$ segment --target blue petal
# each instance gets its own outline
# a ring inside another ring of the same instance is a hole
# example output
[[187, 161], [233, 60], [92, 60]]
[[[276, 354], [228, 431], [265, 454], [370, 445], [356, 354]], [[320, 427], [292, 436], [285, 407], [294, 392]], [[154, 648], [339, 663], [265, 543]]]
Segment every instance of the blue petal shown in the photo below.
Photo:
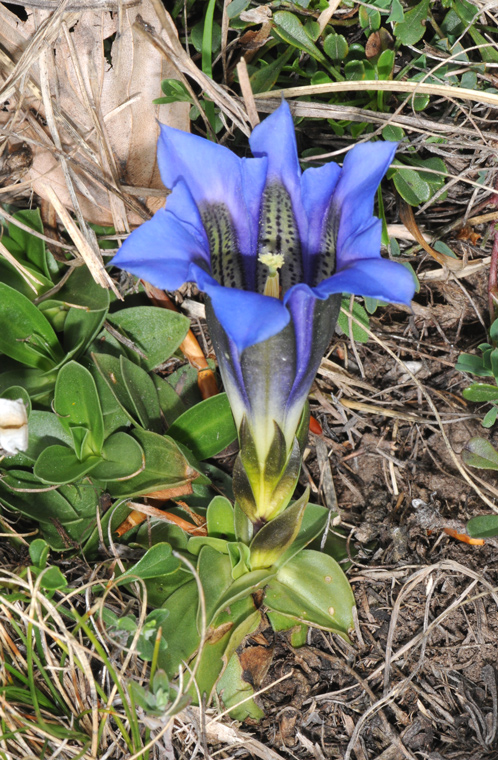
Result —
[[301, 177], [301, 192], [303, 205], [308, 221], [308, 235], [306, 248], [307, 254], [304, 258], [306, 282], [312, 282], [314, 266], [312, 258], [321, 252], [321, 246], [323, 230], [332, 196], [341, 172], [340, 167], [334, 161], [317, 168], [308, 168]]
[[203, 247], [207, 249], [208, 243], [207, 238], [199, 211], [195, 202], [189, 189], [183, 180], [179, 180], [175, 186], [172, 192], [167, 199], [166, 211], [176, 217], [187, 230], [202, 243]]
[[278, 182], [283, 184], [290, 196], [302, 240], [305, 241], [307, 236], [307, 225], [301, 198], [301, 187], [300, 183], [301, 171], [298, 158], [294, 126], [292, 116], [287, 102], [283, 100], [279, 108], [254, 128], [249, 140], [251, 150], [256, 157], [267, 156], [268, 160], [268, 183]]
[[110, 263], [146, 280], [157, 287], [169, 290], [175, 290], [188, 281], [192, 279], [191, 266], [194, 262], [204, 269], [209, 266], [209, 254], [200, 240], [170, 212], [163, 208], [156, 213], [151, 220], [147, 221], [130, 234]]
[[332, 204], [333, 210], [339, 217], [337, 248], [338, 260], [341, 255], [341, 250], [348, 242], [348, 238], [362, 230], [372, 219], [375, 195], [380, 182], [391, 162], [397, 147], [396, 143], [384, 141], [356, 145], [346, 156], [341, 174], [335, 189]]
[[228, 149], [203, 138], [170, 127], [162, 126], [158, 144], [158, 162], [163, 182], [167, 187], [174, 188], [180, 179], [187, 185], [192, 197], [201, 212], [203, 205], [214, 204], [224, 204], [231, 214], [238, 236], [239, 246], [242, 254], [246, 256], [255, 255], [257, 240], [257, 205], [265, 184], [267, 163], [266, 159], [242, 159]]
[[333, 293], [346, 293], [364, 296], [388, 302], [409, 304], [415, 292], [415, 282], [411, 272], [400, 263], [380, 258], [372, 259], [357, 260], [318, 285], [312, 291], [320, 298], [326, 298]]
[[288, 323], [290, 319], [289, 311], [285, 307], [278, 299], [256, 293], [220, 286], [211, 276], [199, 269], [196, 273], [196, 281], [200, 288], [209, 295], [215, 314], [228, 336], [234, 342], [240, 354], [249, 346], [263, 341], [281, 331]]

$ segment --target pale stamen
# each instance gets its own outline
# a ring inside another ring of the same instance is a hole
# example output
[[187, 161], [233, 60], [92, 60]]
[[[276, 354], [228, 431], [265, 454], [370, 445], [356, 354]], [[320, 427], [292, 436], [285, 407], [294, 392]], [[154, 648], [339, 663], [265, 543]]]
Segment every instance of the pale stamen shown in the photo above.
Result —
[[264, 290], [264, 295], [265, 295], [279, 299], [280, 295], [280, 286], [279, 269], [285, 264], [285, 259], [283, 254], [263, 253], [258, 256], [258, 260], [263, 264], [268, 267], [268, 274]]

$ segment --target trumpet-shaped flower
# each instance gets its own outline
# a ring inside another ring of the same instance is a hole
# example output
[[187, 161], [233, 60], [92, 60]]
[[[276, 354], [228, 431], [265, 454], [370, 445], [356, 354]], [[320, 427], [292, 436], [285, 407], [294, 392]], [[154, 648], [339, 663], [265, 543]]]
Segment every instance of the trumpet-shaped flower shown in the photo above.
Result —
[[235, 472], [234, 486], [239, 482], [242, 507], [256, 525], [271, 519], [288, 504], [299, 470], [300, 456], [296, 436], [309, 389], [332, 332], [338, 312], [341, 293], [356, 294], [393, 302], [409, 303], [415, 290], [411, 273], [401, 265], [380, 257], [381, 221], [372, 215], [376, 190], [393, 157], [397, 144], [381, 141], [357, 145], [346, 156], [342, 169], [333, 162], [301, 172], [290, 110], [285, 100], [278, 109], [254, 129], [249, 142], [255, 158], [241, 158], [225, 147], [169, 127], [162, 127], [157, 158], [165, 186], [173, 189], [165, 207], [128, 237], [112, 263], [162, 288], [173, 291], [186, 282], [193, 282], [208, 295], [208, 320], [221, 371], [241, 440], [242, 463]]

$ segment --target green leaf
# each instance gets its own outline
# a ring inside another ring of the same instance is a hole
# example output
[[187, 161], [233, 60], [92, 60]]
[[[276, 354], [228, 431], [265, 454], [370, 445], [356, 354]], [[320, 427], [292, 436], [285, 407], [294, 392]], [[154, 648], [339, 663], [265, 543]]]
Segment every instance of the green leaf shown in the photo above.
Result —
[[196, 612], [198, 605], [198, 593], [196, 581], [192, 579], [170, 595], [162, 607], [168, 610], [169, 614], [167, 618], [163, 623], [163, 636], [168, 642], [168, 648], [158, 654], [158, 666], [166, 671], [169, 677], [176, 677], [183, 662], [189, 661], [199, 645], [200, 635], [197, 629]]
[[334, 33], [326, 36], [323, 43], [323, 47], [325, 52], [334, 62], [341, 61], [348, 55], [349, 49], [348, 43], [343, 35], [335, 34]]
[[118, 583], [120, 584], [124, 581], [129, 582], [137, 577], [145, 580], [164, 576], [176, 572], [180, 565], [180, 561], [173, 556], [171, 546], [166, 543], [159, 543], [149, 549], [139, 561], [126, 570], [126, 572], [119, 576]]
[[381, 16], [379, 12], [376, 8], [368, 7], [361, 5], [359, 11], [359, 20], [361, 28], [365, 30], [367, 34], [377, 31], [380, 27], [381, 23]]
[[345, 76], [346, 80], [355, 81], [361, 81], [365, 79], [365, 69], [364, 62], [360, 60], [350, 60], [345, 64], [344, 71]]
[[94, 379], [89, 371], [78, 363], [71, 361], [60, 369], [57, 379], [54, 398], [54, 410], [59, 417], [64, 428], [68, 431], [73, 427], [82, 427], [90, 431], [87, 441], [87, 448], [82, 456], [100, 454], [104, 439], [104, 429], [103, 418], [99, 399]]
[[161, 432], [162, 428], [159, 403], [156, 389], [153, 381], [146, 371], [123, 356], [120, 356], [120, 368], [121, 376], [125, 384], [126, 390], [131, 401], [135, 414], [144, 428], [156, 432]]
[[145, 457], [141, 446], [133, 437], [123, 432], [117, 432], [108, 438], [105, 442], [101, 454], [102, 460], [93, 471], [93, 477], [104, 481], [125, 480], [137, 474], [145, 468]]
[[192, 102], [192, 97], [184, 83], [176, 79], [164, 79], [161, 83], [161, 88], [165, 96], [154, 100], [153, 103], [158, 104], [165, 104], [177, 102]]
[[168, 427], [182, 414], [186, 411], [186, 407], [176, 390], [164, 379], [157, 374], [153, 373], [151, 377], [156, 388], [160, 409], [165, 419]]
[[[226, 667], [217, 684], [217, 691], [222, 701], [224, 708], [229, 710], [230, 717], [234, 720], [243, 721], [249, 718], [257, 723], [264, 717], [264, 713], [256, 703], [254, 699], [249, 699], [254, 693], [254, 688], [248, 681], [244, 679], [244, 672], [238, 654], [234, 653], [229, 659]], [[251, 624], [259, 625], [260, 620], [260, 615], [255, 614], [250, 620]]]
[[98, 456], [90, 456], [80, 462], [73, 450], [64, 446], [54, 445], [47, 448], [41, 453], [36, 462], [33, 471], [36, 477], [45, 483], [54, 484], [65, 484], [74, 482], [78, 480], [95, 468], [97, 464], [103, 460]]
[[461, 353], [455, 365], [455, 369], [465, 372], [480, 376], [494, 376], [491, 370], [484, 367], [482, 358], [478, 356], [465, 353]]
[[118, 403], [134, 425], [153, 429], [154, 433], [161, 429], [160, 410], [156, 389], [153, 381], [146, 371], [123, 356], [119, 358], [106, 354], [91, 354], [98, 369]]
[[498, 52], [482, 34], [480, 34], [474, 26], [471, 26], [466, 30], [471, 37], [475, 45], [478, 46], [478, 52], [480, 53], [482, 60], [486, 63], [498, 63]]
[[47, 320], [30, 300], [20, 293], [0, 282], [0, 323], [2, 327], [0, 334], [0, 352], [32, 368], [38, 368], [46, 371], [51, 369], [65, 358], [55, 333]]
[[468, 535], [473, 538], [483, 538], [494, 537], [498, 535], [498, 514], [489, 514], [487, 515], [482, 515], [475, 517], [468, 521], [466, 527]]
[[[190, 327], [190, 320], [183, 315], [169, 310], [156, 307], [141, 306], [122, 309], [113, 313], [108, 316], [108, 321], [143, 352], [147, 358], [140, 357], [140, 364], [148, 371], [154, 369], [171, 357], [184, 339]], [[138, 355], [128, 348], [128, 357], [139, 363]]]
[[431, 194], [431, 189], [429, 184], [421, 178], [420, 173], [412, 169], [407, 168], [397, 169], [393, 177], [394, 184], [397, 190], [403, 199], [412, 206], [416, 206], [430, 198]]
[[293, 543], [277, 561], [275, 567], [280, 568], [302, 550], [323, 532], [331, 515], [327, 508], [309, 502], [306, 506], [299, 531], [297, 536]]
[[197, 459], [201, 460], [210, 458], [224, 449], [237, 438], [237, 433], [228, 399], [224, 392], [202, 401], [189, 409], [176, 419], [167, 432], [171, 437], [189, 447]]
[[263, 66], [263, 60], [259, 60], [260, 68], [253, 73], [250, 78], [251, 87], [254, 93], [259, 93], [271, 90], [274, 86], [283, 68], [287, 63], [293, 52], [293, 47], [288, 47], [283, 54], [273, 61]]
[[304, 550], [278, 570], [276, 579], [270, 581], [265, 594], [265, 604], [271, 609], [294, 618], [300, 622], [308, 624], [314, 624], [345, 636], [353, 624], [352, 612], [354, 605], [354, 598], [348, 582], [339, 565], [329, 556], [313, 550]]
[[40, 569], [44, 569], [46, 565], [48, 556], [50, 551], [50, 547], [44, 539], [38, 538], [30, 542], [29, 549], [30, 558], [34, 566]]
[[391, 8], [391, 12], [387, 20], [388, 23], [395, 23], [404, 22], [405, 18], [403, 7], [400, 0], [392, 0]]
[[376, 66], [377, 72], [380, 80], [387, 80], [391, 78], [394, 66], [395, 54], [394, 50], [386, 49], [380, 55], [377, 61]]
[[392, 141], [397, 142], [403, 139], [405, 135], [404, 130], [400, 127], [392, 125], [388, 125], [382, 129], [382, 136], [384, 140]]
[[483, 427], [487, 428], [491, 428], [495, 424], [498, 414], [498, 406], [493, 406], [486, 414], [481, 423]]
[[465, 448], [462, 453], [462, 459], [467, 465], [481, 469], [485, 469], [498, 470], [498, 454], [488, 440], [478, 437], [474, 437], [468, 441]]
[[206, 515], [207, 525], [207, 532], [210, 537], [225, 539], [229, 541], [235, 541], [234, 524], [234, 510], [229, 500], [222, 496], [215, 496], [208, 507]]
[[41, 575], [40, 580], [40, 584], [43, 589], [53, 591], [62, 589], [67, 587], [68, 583], [67, 580], [58, 567], [53, 566], [46, 569]]
[[[368, 334], [355, 322], [351, 320], [352, 337], [350, 333], [350, 320], [346, 313], [340, 311], [337, 322], [339, 326], [347, 336], [358, 342], [364, 343], [368, 342], [369, 338]], [[352, 314], [356, 319], [367, 327], [369, 327], [369, 318], [365, 309], [357, 302], [353, 302]], [[349, 313], [350, 309], [350, 299], [349, 296], [342, 299], [342, 308], [346, 309]]]
[[227, 7], [227, 14], [229, 19], [233, 19], [240, 15], [246, 8], [250, 4], [251, 0], [232, 0]]
[[325, 57], [311, 39], [302, 23], [296, 15], [288, 11], [276, 11], [273, 16], [273, 21], [275, 25], [276, 31], [281, 38], [289, 44], [310, 55], [314, 58], [322, 63], [327, 64], [327, 61]]
[[260, 529], [253, 539], [250, 546], [251, 569], [268, 568], [275, 564], [278, 560], [290, 546], [298, 535], [309, 496], [309, 489], [307, 488], [304, 494], [294, 503]]
[[404, 21], [400, 21], [395, 24], [394, 31], [395, 36], [399, 42], [405, 45], [414, 45], [423, 37], [426, 29], [426, 23], [428, 15], [430, 0], [423, 0], [404, 14]]
[[463, 390], [462, 394], [465, 399], [475, 402], [479, 402], [494, 401], [498, 400], [498, 386], [481, 383], [475, 383]]
[[41, 534], [53, 549], [59, 551], [74, 549], [70, 540], [81, 542], [87, 530], [95, 524], [98, 505], [98, 494], [95, 488], [90, 482], [64, 486], [56, 490], [44, 488], [44, 484], [31, 472], [19, 470], [11, 470], [0, 482], [0, 502], [13, 511], [24, 515], [40, 527]]
[[187, 459], [172, 439], [152, 432], [136, 429], [133, 436], [138, 440], [145, 454], [145, 469], [129, 480], [112, 482], [108, 483], [108, 489], [112, 496], [122, 498], [136, 497], [160, 489], [172, 488], [183, 485], [187, 486], [194, 480], [199, 477], [199, 472], [191, 466]]
[[[9, 222], [8, 227], [8, 238], [4, 237], [3, 242], [8, 249], [21, 263], [28, 262], [34, 266], [37, 271], [41, 273], [50, 280], [50, 272], [48, 266], [45, 245], [44, 241], [17, 226], [13, 222]], [[43, 225], [40, 214], [39, 209], [25, 209], [15, 213], [14, 218], [35, 231], [42, 234], [44, 233]]]

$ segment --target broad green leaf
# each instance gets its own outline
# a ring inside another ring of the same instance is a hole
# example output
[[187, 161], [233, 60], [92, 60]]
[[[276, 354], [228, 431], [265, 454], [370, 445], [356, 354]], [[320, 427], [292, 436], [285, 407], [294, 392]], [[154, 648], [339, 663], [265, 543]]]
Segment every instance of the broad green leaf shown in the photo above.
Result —
[[[29, 285], [12, 263], [0, 257], [0, 282], [1, 282], [19, 292], [31, 301], [48, 290], [53, 287], [52, 281], [46, 277], [33, 267], [23, 262], [22, 264], [27, 274], [33, 276], [30, 280], [31, 285]], [[8, 239], [4, 238], [2, 242], [6, 243]], [[6, 245], [8, 248], [13, 246]]]
[[345, 64], [344, 71], [346, 80], [355, 81], [361, 81], [365, 79], [365, 66], [363, 61], [359, 60], [350, 60]]
[[273, 19], [278, 35], [287, 43], [310, 55], [317, 60], [324, 64], [327, 64], [327, 60], [316, 45], [314, 44], [300, 20], [296, 15], [288, 11], [278, 11], [273, 14]]
[[168, 430], [168, 435], [189, 447], [198, 460], [209, 459], [224, 449], [237, 438], [237, 433], [226, 393], [220, 393], [197, 404], [178, 417]]
[[59, 417], [64, 428], [69, 431], [73, 427], [81, 426], [91, 432], [87, 440], [88, 449], [83, 454], [97, 454], [101, 451], [104, 439], [104, 429], [103, 418], [99, 399], [94, 379], [89, 371], [78, 363], [71, 361], [59, 371], [55, 389], [54, 402], [54, 410]]
[[74, 267], [69, 277], [61, 289], [50, 298], [43, 302], [50, 304], [62, 304], [69, 308], [76, 306], [81, 307], [87, 311], [99, 311], [106, 310], [109, 306], [110, 300], [109, 291], [95, 282], [87, 266], [81, 266], [79, 267]]
[[176, 572], [180, 565], [180, 561], [173, 556], [171, 546], [166, 543], [159, 543], [149, 549], [139, 561], [126, 570], [126, 572], [119, 576], [118, 581], [120, 584], [125, 580], [128, 582], [136, 578], [147, 579], [155, 578]]
[[318, 536], [322, 534], [327, 524], [330, 514], [327, 508], [309, 502], [306, 506], [299, 531], [297, 536], [293, 543], [277, 561], [275, 567], [280, 568], [308, 545]]
[[395, 36], [399, 42], [405, 45], [414, 45], [423, 37], [425, 32], [430, 0], [422, 0], [418, 4], [409, 10], [404, 15], [404, 21], [397, 22], [394, 28], [394, 32]]
[[273, 629], [275, 632], [291, 630], [291, 645], [297, 648], [306, 644], [307, 638], [308, 626], [296, 622], [296, 620], [274, 611], [267, 611], [267, 616]]
[[489, 514], [487, 515], [482, 515], [475, 517], [468, 521], [466, 527], [468, 535], [473, 538], [483, 538], [494, 537], [498, 535], [498, 514]]
[[467, 465], [481, 469], [485, 469], [498, 470], [498, 453], [493, 447], [488, 440], [478, 437], [474, 437], [468, 441], [465, 448], [462, 453], [462, 459]]
[[473, 41], [478, 47], [478, 52], [480, 53], [482, 60], [486, 63], [498, 63], [498, 52], [495, 48], [475, 27], [471, 25], [467, 30]]
[[145, 469], [140, 473], [129, 480], [112, 482], [108, 483], [108, 489], [112, 496], [122, 498], [136, 497], [163, 488], [188, 485], [199, 476], [199, 472], [191, 466], [187, 459], [172, 439], [152, 432], [136, 429], [133, 436], [138, 440], [145, 454]]
[[[337, 323], [346, 335], [358, 342], [365, 343], [369, 341], [369, 336], [355, 321], [351, 320], [351, 325], [352, 337], [350, 334], [350, 320], [346, 313], [340, 311], [338, 318]], [[368, 315], [362, 305], [357, 302], [353, 302], [352, 314], [356, 319], [367, 327], [369, 327], [369, 320]], [[349, 296], [342, 300], [342, 307], [349, 312], [350, 310], [350, 300]]]
[[176, 390], [164, 379], [154, 372], [151, 376], [156, 388], [160, 409], [165, 419], [168, 426], [172, 425], [174, 421], [186, 411], [186, 407]]
[[[235, 720], [243, 721], [249, 718], [258, 722], [264, 717], [264, 713], [253, 699], [247, 699], [254, 694], [254, 687], [247, 681], [243, 677], [243, 669], [238, 655], [235, 652], [230, 658], [226, 667], [217, 684], [217, 691], [223, 704], [224, 708], [230, 710], [230, 717]], [[260, 615], [255, 614], [254, 617], [254, 624], [259, 624]], [[253, 617], [250, 622], [253, 623]]]
[[394, 50], [386, 49], [380, 55], [376, 64], [378, 75], [380, 80], [386, 80], [390, 79], [392, 75], [395, 57], [395, 53]]
[[[36, 402], [42, 406], [49, 407], [53, 396], [53, 391], [57, 377], [57, 373], [53, 370], [46, 372], [40, 369], [28, 368], [16, 362], [12, 362], [11, 365], [17, 365], [17, 368], [0, 374], [0, 393], [13, 385], [19, 385], [25, 389], [29, 394], [32, 402]], [[6, 357], [1, 357], [2, 364], [7, 364]]]
[[392, 141], [397, 142], [403, 139], [405, 135], [404, 130], [400, 127], [393, 125], [388, 125], [382, 129], [382, 136], [384, 140]]
[[160, 410], [159, 403], [154, 383], [146, 371], [123, 356], [118, 359], [113, 356], [105, 354], [92, 354], [93, 359], [102, 376], [121, 407], [134, 425], [143, 427], [157, 432], [161, 431]]
[[250, 4], [251, 0], [232, 0], [227, 7], [227, 12], [228, 18], [233, 19], [240, 15], [246, 8]]
[[158, 665], [161, 669], [164, 669], [170, 678], [176, 677], [183, 662], [189, 662], [199, 645], [200, 637], [197, 625], [195, 612], [198, 606], [198, 593], [196, 581], [193, 579], [184, 584], [169, 597], [163, 605], [163, 608], [168, 610], [169, 614], [163, 625], [163, 636], [169, 642], [166, 650], [159, 652]]
[[481, 383], [475, 383], [463, 390], [462, 394], [465, 399], [475, 402], [495, 401], [498, 400], [498, 386]]
[[359, 20], [361, 28], [367, 31], [367, 34], [377, 31], [380, 27], [381, 21], [381, 16], [379, 12], [376, 8], [368, 7], [362, 5], [359, 9]]
[[145, 468], [145, 459], [143, 450], [139, 443], [131, 436], [124, 432], [116, 432], [105, 441], [101, 454], [102, 460], [93, 471], [93, 477], [104, 481], [125, 480], [137, 474]]
[[80, 543], [95, 523], [98, 506], [98, 493], [92, 483], [83, 481], [76, 485], [67, 485], [55, 490], [48, 488], [30, 472], [20, 470], [11, 472], [0, 481], [0, 502], [13, 511], [24, 515], [40, 527], [40, 532], [52, 549], [59, 551], [74, 549], [73, 541]]
[[[45, 244], [43, 240], [18, 227], [14, 222], [8, 222], [8, 237], [4, 237], [2, 241], [7, 248], [21, 263], [28, 262], [34, 266], [37, 271], [42, 273], [49, 281], [51, 278], [47, 262], [47, 258]], [[25, 209], [15, 213], [14, 218], [35, 231], [44, 235], [43, 223], [38, 209]]]
[[46, 590], [53, 591], [65, 588], [69, 583], [58, 567], [53, 566], [48, 568], [41, 574], [40, 583], [41, 587]]
[[473, 354], [461, 353], [455, 365], [455, 369], [465, 372], [480, 376], [494, 376], [491, 370], [484, 367], [482, 358]]
[[36, 462], [33, 471], [36, 477], [45, 483], [54, 484], [65, 484], [74, 482], [78, 480], [95, 468], [97, 464], [103, 460], [98, 456], [90, 456], [82, 461], [79, 460], [73, 450], [64, 446], [55, 445], [47, 448], [41, 453]]
[[[147, 358], [140, 357], [140, 364], [147, 370], [154, 369], [171, 357], [185, 337], [190, 327], [190, 320], [183, 315], [169, 310], [151, 306], [129, 307], [108, 315], [108, 321], [143, 352]], [[139, 361], [138, 354], [128, 349], [128, 357], [138, 363]]]
[[[210, 626], [214, 618], [215, 614], [219, 607], [219, 601], [225, 594], [232, 583], [231, 563], [228, 555], [222, 554], [212, 547], [207, 545], [200, 550], [197, 566], [197, 569], [204, 593], [205, 606], [207, 622]], [[198, 626], [201, 620], [198, 616]]]
[[32, 368], [38, 368], [46, 371], [51, 369], [65, 358], [55, 333], [49, 323], [32, 302], [20, 293], [0, 282], [0, 323], [2, 327], [0, 334], [0, 352]]
[[326, 54], [335, 62], [344, 60], [348, 54], [349, 48], [347, 41], [343, 35], [333, 33], [326, 36], [323, 43], [323, 47]]
[[162, 428], [159, 403], [156, 389], [154, 383], [149, 375], [141, 368], [123, 356], [120, 359], [120, 364], [121, 376], [125, 384], [127, 392], [133, 406], [136, 415], [144, 428], [156, 432], [161, 432]]
[[88, 348], [101, 329], [107, 314], [107, 309], [91, 311], [87, 311], [80, 308], [70, 308], [66, 316], [64, 323], [64, 338], [63, 342], [66, 353], [66, 360], [78, 357]]
[[498, 416], [498, 406], [493, 406], [486, 414], [481, 423], [483, 427], [487, 428], [491, 428], [495, 423]]
[[267, 568], [275, 564], [290, 547], [299, 532], [309, 495], [309, 489], [306, 490], [302, 497], [276, 517], [261, 528], [252, 540], [250, 547], [250, 559], [252, 569]]
[[416, 206], [430, 198], [431, 194], [431, 189], [429, 184], [420, 177], [420, 172], [407, 168], [397, 169], [393, 177], [394, 184], [397, 190], [403, 199], [412, 206]]
[[259, 93], [271, 90], [274, 86], [284, 66], [286, 65], [293, 53], [293, 48], [289, 46], [285, 52], [275, 60], [265, 65], [261, 59], [259, 62], [260, 68], [253, 73], [250, 78], [251, 87], [254, 93]]
[[396, 23], [403, 22], [405, 18], [403, 7], [400, 0], [392, 0], [391, 8], [391, 12], [387, 20], [388, 23]]
[[273, 610], [293, 617], [301, 623], [314, 624], [345, 636], [353, 624], [352, 612], [354, 605], [354, 598], [346, 577], [337, 562], [327, 555], [313, 550], [304, 550], [278, 570], [276, 579], [270, 581], [265, 594], [265, 603]]
[[206, 516], [207, 522], [207, 529], [209, 537], [215, 537], [224, 539], [231, 541], [235, 541], [234, 524], [234, 510], [229, 500], [222, 496], [216, 496], [211, 502], [208, 507]]
[[29, 548], [29, 553], [31, 561], [37, 568], [44, 569], [46, 565], [48, 556], [50, 551], [50, 547], [44, 539], [37, 538], [30, 543]]

